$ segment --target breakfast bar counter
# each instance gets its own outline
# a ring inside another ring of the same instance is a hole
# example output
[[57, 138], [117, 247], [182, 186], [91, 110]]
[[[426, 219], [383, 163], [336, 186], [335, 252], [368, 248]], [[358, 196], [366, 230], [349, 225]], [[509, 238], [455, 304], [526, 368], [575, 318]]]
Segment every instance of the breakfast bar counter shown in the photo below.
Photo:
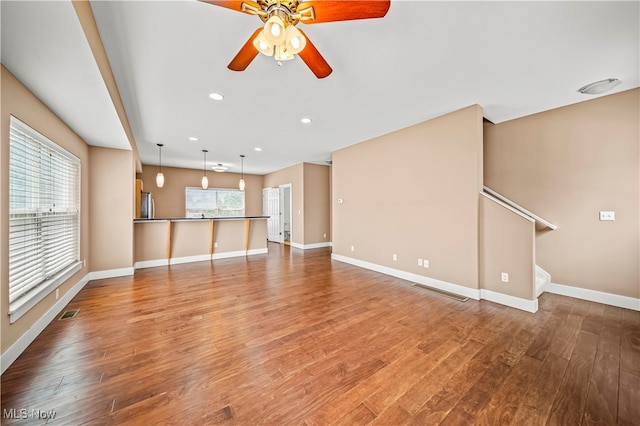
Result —
[[243, 216], [238, 217], [184, 218], [134, 219], [134, 265], [135, 269], [175, 264], [267, 253], [267, 222], [268, 216]]

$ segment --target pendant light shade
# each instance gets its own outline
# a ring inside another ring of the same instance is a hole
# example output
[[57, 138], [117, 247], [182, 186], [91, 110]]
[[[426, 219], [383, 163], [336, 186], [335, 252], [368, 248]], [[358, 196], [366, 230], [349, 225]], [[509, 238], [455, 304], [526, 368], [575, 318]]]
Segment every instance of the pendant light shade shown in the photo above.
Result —
[[202, 150], [203, 154], [203, 176], [201, 182], [202, 189], [207, 189], [208, 187], [208, 179], [206, 175], [206, 153], [209, 151], [205, 150]]
[[239, 189], [242, 191], [246, 190], [245, 189], [245, 184], [243, 170], [243, 160], [245, 156], [246, 155], [240, 155], [241, 159], [241, 178], [239, 184]]
[[165, 182], [164, 176], [162, 172], [161, 165], [161, 151], [163, 144], [156, 144], [159, 148], [159, 170], [156, 176], [156, 184], [158, 188], [162, 188], [164, 185], [164, 180]]

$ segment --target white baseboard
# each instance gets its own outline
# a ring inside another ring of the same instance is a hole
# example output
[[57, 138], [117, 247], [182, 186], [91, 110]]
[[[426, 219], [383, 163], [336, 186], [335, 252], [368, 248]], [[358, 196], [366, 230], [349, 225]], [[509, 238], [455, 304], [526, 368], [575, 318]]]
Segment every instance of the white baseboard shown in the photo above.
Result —
[[592, 290], [553, 283], [550, 283], [546, 289], [547, 292], [595, 302], [633, 310], [640, 311], [640, 299]]
[[268, 253], [268, 248], [261, 248], [259, 249], [251, 249], [245, 252], [244, 250], [227, 252], [213, 253], [213, 255], [201, 255], [180, 257], [168, 259], [160, 259], [136, 262], [134, 265], [134, 270], [155, 267], [173, 265], [196, 262], [209, 261], [213, 260], [237, 257], [242, 257]]
[[480, 289], [481, 299], [486, 300], [507, 306], [519, 309], [527, 312], [534, 313], [538, 311], [538, 299], [529, 300], [484, 289]]
[[268, 248], [262, 248], [260, 249], [252, 249], [245, 252], [244, 250], [238, 251], [229, 252], [215, 253], [213, 255], [213, 260], [220, 259], [230, 258], [235, 257], [242, 257], [261, 254], [268, 254]]
[[476, 300], [480, 300], [480, 290], [474, 289], [456, 284], [412, 273], [383, 266], [368, 262], [339, 255], [334, 253], [331, 257], [335, 260], [350, 264], [371, 270], [428, 286]]
[[207, 254], [208, 255], [201, 255], [189, 256], [173, 258], [169, 259], [168, 264], [170, 265], [174, 265], [188, 263], [196, 262], [209, 261], [211, 260], [211, 255]]
[[7, 369], [51, 322], [57, 317], [64, 308], [80, 291], [90, 280], [90, 273], [82, 278], [68, 291], [35, 323], [21, 336], [6, 351], [0, 355], [0, 374], [4, 373]]
[[456, 294], [476, 300], [486, 300], [529, 312], [534, 313], [538, 311], [538, 299], [529, 300], [499, 293], [484, 289], [475, 289], [444, 281], [400, 270], [395, 269], [348, 257], [336, 254], [332, 254], [332, 259], [340, 261], [396, 277], [428, 286], [451, 293]]
[[124, 268], [108, 270], [100, 271], [94, 271], [89, 273], [89, 280], [93, 280], [111, 278], [125, 276], [130, 276], [134, 274], [134, 270], [133, 266], [128, 268]]
[[134, 270], [154, 267], [167, 266], [169, 265], [169, 260], [167, 259], [155, 259], [157, 260], [152, 260], [135, 262], [134, 266]]

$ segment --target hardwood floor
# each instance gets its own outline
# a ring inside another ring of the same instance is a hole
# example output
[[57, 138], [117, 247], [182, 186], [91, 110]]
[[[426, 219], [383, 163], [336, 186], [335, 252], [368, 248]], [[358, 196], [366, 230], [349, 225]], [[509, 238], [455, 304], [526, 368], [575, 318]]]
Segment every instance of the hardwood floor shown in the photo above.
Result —
[[284, 245], [269, 245], [270, 254], [141, 270], [132, 277], [91, 281], [66, 308], [80, 310], [76, 318], [52, 322], [2, 377], [2, 424], [45, 424], [46, 419], [9, 419], [20, 416], [20, 410], [56, 411], [47, 424], [81, 425], [126, 424], [206, 425], [210, 424], [337, 425], [373, 424], [456, 425], [541, 425], [640, 424], [640, 312], [548, 294], [541, 296], [539, 313], [531, 314], [485, 301], [460, 302], [417, 287], [402, 280], [330, 260], [329, 249], [303, 251]]

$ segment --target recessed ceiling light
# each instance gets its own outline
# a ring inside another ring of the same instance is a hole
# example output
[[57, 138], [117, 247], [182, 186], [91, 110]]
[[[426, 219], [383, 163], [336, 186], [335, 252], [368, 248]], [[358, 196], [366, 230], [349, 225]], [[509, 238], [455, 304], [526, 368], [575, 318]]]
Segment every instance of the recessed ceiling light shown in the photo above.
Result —
[[607, 79], [592, 83], [584, 86], [579, 89], [578, 88], [578, 92], [584, 94], [592, 94], [590, 95], [600, 94], [608, 91], [612, 89], [621, 83], [621, 80], [614, 78]]
[[259, 152], [263, 150], [262, 149], [261, 147], [255, 147], [254, 150], [255, 151]]
[[199, 140], [198, 139], [197, 137], [189, 137], [189, 139], [188, 137], [189, 141], [195, 142]]
[[209, 96], [212, 99], [217, 101], [221, 101], [225, 98], [224, 97], [222, 94], [214, 92], [215, 93], [210, 93]]
[[310, 124], [312, 121], [313, 120], [309, 117], [302, 117], [304, 118], [300, 118], [302, 119], [300, 120], [302, 124]]

